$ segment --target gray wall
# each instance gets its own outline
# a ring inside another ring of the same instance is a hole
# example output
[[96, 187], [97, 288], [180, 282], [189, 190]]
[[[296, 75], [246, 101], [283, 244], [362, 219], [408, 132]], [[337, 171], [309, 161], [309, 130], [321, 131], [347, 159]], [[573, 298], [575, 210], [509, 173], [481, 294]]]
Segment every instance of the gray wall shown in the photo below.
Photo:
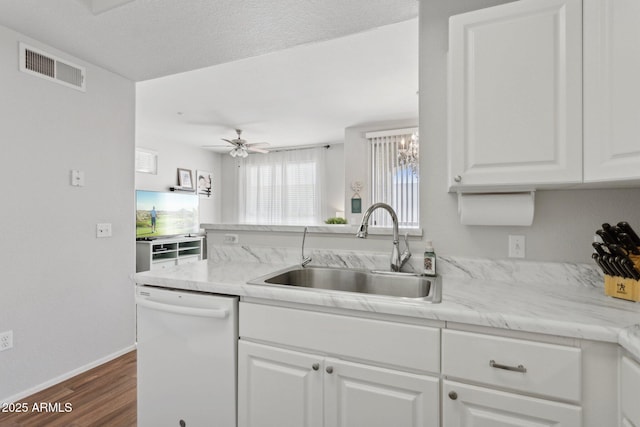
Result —
[[[0, 353], [0, 401], [31, 391], [36, 387], [131, 348], [135, 341], [135, 313], [133, 285], [129, 278], [134, 271], [134, 245], [133, 186], [135, 94], [134, 83], [110, 72], [79, 60], [0, 26], [0, 94], [0, 139], [2, 143], [0, 174], [3, 187], [0, 233], [2, 240], [0, 247], [0, 331], [14, 330], [14, 348]], [[18, 40], [87, 67], [87, 92], [81, 92], [20, 72], [18, 66]], [[112, 222], [113, 238], [96, 239], [96, 223]], [[86, 183], [84, 187], [70, 187], [70, 169], [85, 171]]]
[[169, 187], [177, 185], [177, 168], [192, 169], [192, 175], [195, 183], [197, 169], [213, 173], [212, 192], [212, 198], [200, 198], [199, 214], [201, 223], [213, 223], [221, 221], [221, 193], [226, 189], [221, 179], [221, 155], [209, 150], [184, 145], [177, 141], [168, 140], [161, 137], [139, 134], [136, 138], [136, 146], [156, 151], [158, 155], [158, 171], [157, 175], [142, 173], [135, 173], [135, 188], [144, 190], [161, 191], [169, 191]]
[[536, 196], [536, 208], [534, 222], [531, 227], [494, 227], [462, 226], [458, 220], [456, 195], [447, 193], [447, 153], [446, 149], [447, 133], [447, 72], [448, 16], [507, 2], [496, 0], [456, 0], [450, 1], [422, 0], [420, 6], [420, 122], [421, 150], [421, 218], [426, 238], [433, 240], [437, 253], [449, 255], [497, 258], [507, 258], [507, 242], [509, 233], [526, 235], [526, 258], [530, 260], [590, 262], [591, 244], [594, 231], [604, 222], [617, 222], [624, 219], [640, 230], [640, 189], [537, 191]]

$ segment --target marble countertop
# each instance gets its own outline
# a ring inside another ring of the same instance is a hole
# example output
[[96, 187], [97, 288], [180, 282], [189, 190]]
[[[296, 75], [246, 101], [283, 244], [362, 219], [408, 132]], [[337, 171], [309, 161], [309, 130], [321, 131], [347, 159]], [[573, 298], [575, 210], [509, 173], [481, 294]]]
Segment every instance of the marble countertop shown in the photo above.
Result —
[[604, 296], [603, 288], [547, 281], [522, 283], [517, 281], [479, 279], [443, 275], [443, 295], [441, 304], [431, 304], [421, 301], [391, 297], [278, 286], [269, 286], [246, 284], [249, 280], [289, 267], [291, 263], [232, 262], [217, 262], [205, 260], [164, 270], [136, 273], [133, 278], [136, 283], [191, 290], [275, 300], [397, 315], [450, 322], [455, 322], [520, 331], [607, 342], [618, 343], [635, 357], [640, 359], [640, 304]]

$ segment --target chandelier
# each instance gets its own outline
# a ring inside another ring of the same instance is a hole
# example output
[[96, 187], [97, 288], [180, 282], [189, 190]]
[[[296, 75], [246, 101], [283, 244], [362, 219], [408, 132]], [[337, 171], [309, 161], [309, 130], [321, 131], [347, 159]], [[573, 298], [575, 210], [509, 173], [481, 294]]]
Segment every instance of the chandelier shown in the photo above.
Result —
[[399, 166], [410, 168], [413, 174], [416, 175], [418, 171], [419, 151], [419, 142], [418, 133], [414, 132], [411, 136], [408, 144], [403, 136], [398, 149], [397, 159]]

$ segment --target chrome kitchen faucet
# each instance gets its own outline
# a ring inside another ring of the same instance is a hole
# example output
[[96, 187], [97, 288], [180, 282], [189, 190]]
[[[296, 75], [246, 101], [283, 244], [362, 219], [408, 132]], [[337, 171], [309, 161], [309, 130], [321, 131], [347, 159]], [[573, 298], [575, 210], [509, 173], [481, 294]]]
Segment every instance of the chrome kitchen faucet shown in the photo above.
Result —
[[405, 244], [406, 248], [400, 255], [399, 246], [399, 238], [398, 221], [396, 213], [390, 205], [383, 203], [375, 203], [368, 208], [364, 214], [363, 218], [357, 233], [356, 232], [356, 237], [361, 238], [366, 238], [368, 234], [368, 223], [370, 216], [375, 209], [382, 208], [390, 213], [393, 223], [393, 247], [391, 257], [391, 270], [395, 272], [401, 271], [402, 266], [406, 263], [411, 256], [408, 243], [408, 235], [405, 235]]

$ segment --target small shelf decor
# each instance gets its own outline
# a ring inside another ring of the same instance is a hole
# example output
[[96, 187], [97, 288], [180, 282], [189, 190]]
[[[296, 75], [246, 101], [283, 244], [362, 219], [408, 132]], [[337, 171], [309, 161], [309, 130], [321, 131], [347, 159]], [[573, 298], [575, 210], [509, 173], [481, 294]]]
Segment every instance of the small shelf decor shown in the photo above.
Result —
[[178, 177], [178, 186], [182, 189], [189, 189], [193, 190], [194, 188], [193, 184], [192, 171], [189, 169], [185, 169], [179, 168], [177, 169]]

